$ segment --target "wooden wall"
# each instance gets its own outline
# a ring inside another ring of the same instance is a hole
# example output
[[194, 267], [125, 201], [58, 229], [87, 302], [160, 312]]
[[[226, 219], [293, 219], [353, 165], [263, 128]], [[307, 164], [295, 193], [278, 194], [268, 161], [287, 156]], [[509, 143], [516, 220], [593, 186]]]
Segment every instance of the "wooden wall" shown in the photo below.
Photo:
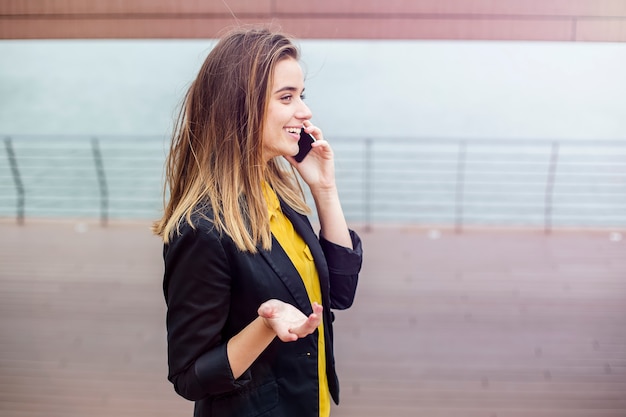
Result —
[[214, 38], [227, 28], [239, 23], [271, 23], [300, 38], [337, 39], [436, 39], [463, 40], [599, 41], [626, 42], [626, 0], [338, 0], [49, 0], [0, 0], [0, 39], [82, 38]]

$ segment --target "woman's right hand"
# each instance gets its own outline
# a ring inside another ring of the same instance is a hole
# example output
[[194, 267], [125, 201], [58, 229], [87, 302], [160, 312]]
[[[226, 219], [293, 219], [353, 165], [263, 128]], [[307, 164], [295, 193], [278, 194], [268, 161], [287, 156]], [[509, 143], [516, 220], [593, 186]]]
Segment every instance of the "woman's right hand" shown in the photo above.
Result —
[[281, 341], [288, 342], [293, 341], [306, 336], [314, 332], [317, 327], [321, 324], [323, 307], [317, 303], [313, 302], [313, 313], [308, 317], [292, 305], [276, 299], [272, 299], [265, 302], [259, 307], [258, 312], [259, 316], [262, 317], [266, 326], [274, 331]]

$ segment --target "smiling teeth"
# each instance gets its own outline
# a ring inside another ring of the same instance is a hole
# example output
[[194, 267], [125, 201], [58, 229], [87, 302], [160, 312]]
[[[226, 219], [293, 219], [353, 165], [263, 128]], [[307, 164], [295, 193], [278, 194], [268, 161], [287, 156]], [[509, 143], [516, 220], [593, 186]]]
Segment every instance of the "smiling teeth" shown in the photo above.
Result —
[[287, 131], [291, 133], [299, 134], [301, 129], [299, 128], [286, 128]]

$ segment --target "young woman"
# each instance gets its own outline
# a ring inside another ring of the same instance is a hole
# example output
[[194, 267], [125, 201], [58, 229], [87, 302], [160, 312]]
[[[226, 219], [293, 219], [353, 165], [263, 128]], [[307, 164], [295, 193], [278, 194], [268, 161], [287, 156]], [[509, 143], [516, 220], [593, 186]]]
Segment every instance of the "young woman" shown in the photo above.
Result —
[[[185, 98], [171, 146], [166, 171], [169, 197], [163, 218], [155, 223], [154, 231], [164, 239], [164, 292], [167, 305], [168, 377], [180, 395], [195, 402], [195, 416], [328, 416], [331, 398], [337, 403], [339, 391], [333, 355], [332, 309], [348, 309], [354, 299], [362, 257], [360, 238], [346, 226], [335, 183], [333, 151], [319, 128], [310, 123], [312, 113], [303, 101], [304, 81], [297, 49], [287, 36], [264, 29], [239, 29], [223, 37], [209, 54]], [[311, 211], [306, 204], [297, 174], [311, 190], [321, 227], [317, 237], [306, 216]], [[299, 163], [294, 160], [301, 128], [315, 137], [311, 152]]]

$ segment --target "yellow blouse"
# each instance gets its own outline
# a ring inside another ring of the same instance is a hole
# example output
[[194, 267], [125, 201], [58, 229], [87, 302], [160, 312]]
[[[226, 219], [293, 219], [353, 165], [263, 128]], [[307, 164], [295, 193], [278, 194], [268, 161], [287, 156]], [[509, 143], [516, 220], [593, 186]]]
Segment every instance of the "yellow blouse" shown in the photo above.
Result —
[[[268, 184], [263, 182], [263, 191], [268, 207], [271, 231], [274, 236], [288, 256], [301, 277], [305, 286], [310, 302], [316, 302], [323, 306], [319, 278], [310, 249], [294, 229], [293, 225], [280, 209], [280, 203], [275, 193]], [[326, 366], [324, 332], [323, 321], [318, 328], [318, 365], [319, 385], [320, 417], [328, 417], [330, 413], [330, 396], [326, 372]]]

